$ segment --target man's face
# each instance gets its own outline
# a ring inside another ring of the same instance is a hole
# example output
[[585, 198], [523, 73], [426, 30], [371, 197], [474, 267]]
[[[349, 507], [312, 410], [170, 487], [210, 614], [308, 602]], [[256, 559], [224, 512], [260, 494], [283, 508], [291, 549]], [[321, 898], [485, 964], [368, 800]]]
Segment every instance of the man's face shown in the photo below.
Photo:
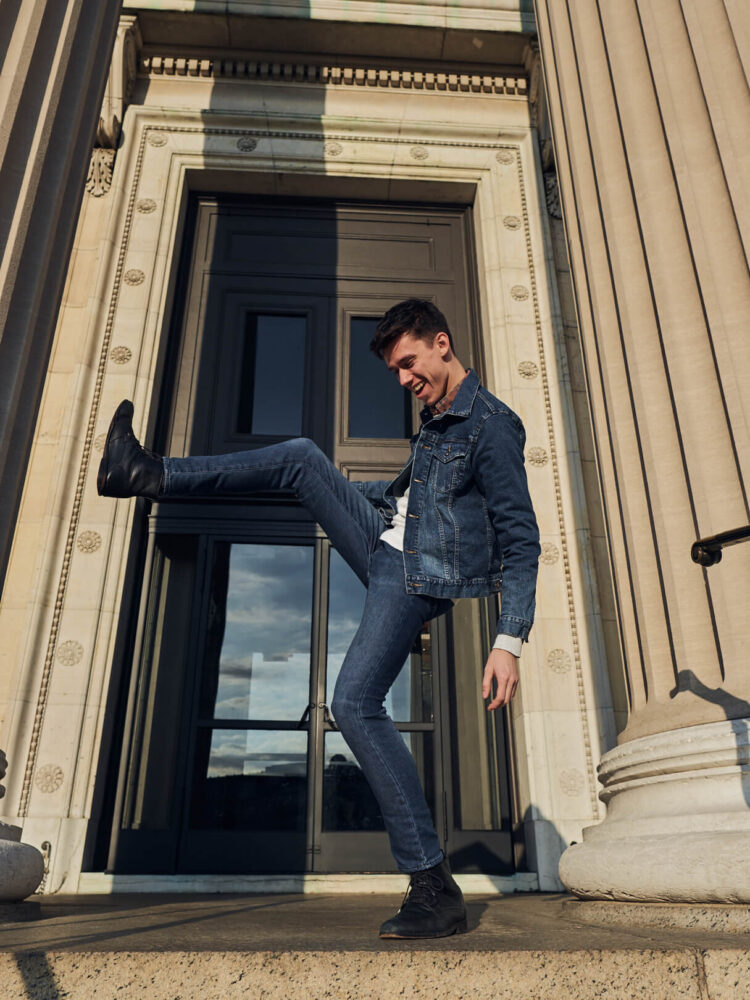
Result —
[[396, 374], [401, 385], [408, 389], [425, 405], [430, 406], [435, 404], [447, 393], [450, 370], [449, 363], [451, 356], [449, 339], [445, 333], [438, 333], [432, 343], [426, 339], [418, 338], [409, 333], [404, 333], [384, 350], [384, 360], [389, 370]]

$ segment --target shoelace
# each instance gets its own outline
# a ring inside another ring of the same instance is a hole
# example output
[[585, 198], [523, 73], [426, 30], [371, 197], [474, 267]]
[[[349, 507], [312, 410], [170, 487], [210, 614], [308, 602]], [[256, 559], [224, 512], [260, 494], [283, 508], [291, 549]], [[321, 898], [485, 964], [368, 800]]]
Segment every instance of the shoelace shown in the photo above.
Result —
[[402, 904], [402, 910], [406, 904], [430, 907], [434, 905], [438, 895], [444, 887], [440, 877], [429, 871], [413, 873]]

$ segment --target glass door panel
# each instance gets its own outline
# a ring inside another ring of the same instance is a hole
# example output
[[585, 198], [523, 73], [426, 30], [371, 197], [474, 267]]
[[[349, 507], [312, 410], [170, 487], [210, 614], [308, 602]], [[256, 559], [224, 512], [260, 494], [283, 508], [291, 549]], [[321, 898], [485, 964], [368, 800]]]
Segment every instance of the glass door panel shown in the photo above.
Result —
[[314, 609], [314, 547], [309, 544], [267, 544], [213, 539], [210, 543], [199, 676], [198, 716], [195, 722], [189, 802], [178, 862], [181, 871], [302, 871], [306, 866], [308, 836], [309, 726], [300, 724], [309, 704], [310, 678], [315, 669], [312, 648], [312, 625]]
[[208, 616], [199, 708], [200, 719], [286, 721], [299, 720], [308, 702], [311, 661], [311, 638], [313, 587], [313, 546], [245, 544], [216, 541], [212, 547], [213, 560], [208, 599]]
[[412, 433], [412, 408], [411, 397], [385, 365], [369, 348], [379, 319], [375, 317], [354, 317], [349, 318], [349, 344], [348, 437], [357, 438], [401, 439], [410, 437]]
[[447, 823], [450, 857], [455, 853], [461, 871], [507, 872], [513, 870], [510, 792], [503, 712], [489, 712], [482, 698], [479, 679], [491, 645], [496, 617], [493, 600], [463, 600], [455, 601], [448, 624], [449, 642], [453, 655], [453, 664], [449, 684], [449, 702], [445, 707], [451, 719], [451, 747], [445, 763], [450, 777], [446, 782], [448, 807]]
[[307, 788], [307, 733], [291, 732], [214, 729], [202, 729], [198, 735], [195, 755], [190, 825], [194, 829], [274, 831], [296, 831], [304, 834], [306, 826]]
[[306, 316], [247, 313], [240, 368], [236, 431], [243, 434], [278, 436], [299, 436], [302, 432], [307, 322]]

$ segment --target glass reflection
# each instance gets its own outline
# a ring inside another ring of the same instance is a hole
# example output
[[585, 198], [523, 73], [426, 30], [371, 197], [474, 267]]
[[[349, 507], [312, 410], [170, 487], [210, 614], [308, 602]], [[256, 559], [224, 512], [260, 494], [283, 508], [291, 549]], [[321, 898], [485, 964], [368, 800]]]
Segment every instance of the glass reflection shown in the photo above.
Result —
[[306, 329], [306, 316], [247, 314], [240, 375], [240, 397], [237, 415], [237, 429], [240, 433], [281, 436], [299, 436], [302, 432], [303, 397]]
[[[341, 734], [328, 732], [325, 736], [325, 763], [323, 775], [323, 830], [327, 832], [340, 831], [381, 831], [385, 829], [383, 818], [376, 800], [364, 775]], [[432, 734], [421, 733], [399, 733], [415, 761], [428, 804], [434, 816], [434, 775], [432, 763]]]
[[368, 348], [379, 319], [370, 317], [353, 317], [350, 322], [349, 401], [349, 438], [409, 438], [412, 432], [411, 398], [385, 366]]
[[[330, 705], [337, 677], [349, 646], [359, 625], [364, 605], [366, 590], [349, 566], [337, 552], [332, 549], [330, 561], [328, 641], [326, 688], [326, 703]], [[431, 693], [432, 689], [431, 662], [429, 656], [420, 655], [420, 645], [408, 658], [386, 698], [386, 711], [396, 721], [432, 721]]]
[[259, 545], [216, 542], [213, 547], [213, 557], [206, 644], [200, 704], [200, 717], [225, 719], [298, 720], [308, 702], [313, 576], [313, 550], [311, 546]]
[[306, 818], [307, 772], [307, 734], [302, 732], [212, 730], [199, 729], [197, 735], [190, 826], [196, 829], [240, 829], [260, 831], [304, 831]]

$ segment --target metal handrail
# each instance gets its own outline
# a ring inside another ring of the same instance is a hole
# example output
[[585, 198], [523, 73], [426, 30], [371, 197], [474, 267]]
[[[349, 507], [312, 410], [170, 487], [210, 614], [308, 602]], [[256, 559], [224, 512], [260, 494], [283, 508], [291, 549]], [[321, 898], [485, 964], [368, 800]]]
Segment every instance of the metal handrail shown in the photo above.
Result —
[[721, 561], [723, 548], [750, 539], [750, 524], [698, 540], [691, 546], [691, 557], [693, 561], [703, 566], [711, 566]]

